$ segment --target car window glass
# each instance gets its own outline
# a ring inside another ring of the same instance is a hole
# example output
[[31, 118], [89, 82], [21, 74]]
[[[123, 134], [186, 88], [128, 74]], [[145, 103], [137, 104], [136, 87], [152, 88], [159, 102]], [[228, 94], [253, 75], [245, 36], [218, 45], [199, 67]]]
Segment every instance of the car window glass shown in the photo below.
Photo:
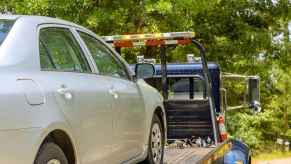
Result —
[[169, 99], [191, 99], [198, 100], [205, 99], [205, 94], [206, 96], [205, 89], [205, 85], [203, 80], [199, 78], [187, 77], [183, 77], [177, 78], [179, 77], [175, 78], [170, 78], [168, 79], [169, 93]]
[[41, 42], [39, 43], [40, 59], [41, 67], [47, 69], [51, 69], [51, 70], [56, 68], [54, 64], [53, 63], [51, 56], [47, 53], [47, 49], [45, 48], [43, 43]]
[[[199, 100], [206, 99], [206, 85], [204, 80], [200, 78], [196, 77], [169, 77], [167, 78], [168, 88], [168, 98], [174, 100], [190, 100], [188, 99], [195, 100]], [[148, 84], [152, 86], [161, 92], [162, 90], [161, 82], [161, 78], [159, 77], [155, 77], [153, 78], [144, 79]]]
[[194, 86], [193, 84], [194, 91], [193, 89], [194, 95], [194, 99], [205, 99], [206, 97], [206, 86], [205, 81], [199, 78], [195, 78], [193, 79], [194, 81]]
[[86, 72], [90, 72], [90, 68], [88, 63], [78, 43], [75, 39], [73, 35], [70, 30], [65, 28], [50, 27], [48, 28], [44, 28], [40, 30], [39, 44], [40, 46], [40, 58], [41, 68], [47, 70], [53, 68], [57, 70], [64, 71]]
[[81, 32], [79, 32], [79, 33], [81, 37], [84, 41], [92, 56], [95, 62], [100, 74], [105, 75], [107, 75], [122, 78], [128, 78], [127, 72], [126, 71], [123, 65], [118, 61], [107, 47], [99, 41], [91, 36], [88, 35], [88, 34]]
[[0, 22], [0, 45], [2, 44], [8, 34], [14, 23], [14, 20], [7, 20], [1, 19]]

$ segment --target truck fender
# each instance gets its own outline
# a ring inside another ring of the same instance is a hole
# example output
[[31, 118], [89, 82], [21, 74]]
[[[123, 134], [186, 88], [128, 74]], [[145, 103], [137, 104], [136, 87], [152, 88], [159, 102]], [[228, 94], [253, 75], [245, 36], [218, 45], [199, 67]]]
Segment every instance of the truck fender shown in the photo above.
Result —
[[241, 141], [234, 139], [232, 139], [231, 144], [232, 142], [232, 147], [230, 152], [227, 153], [224, 157], [224, 164], [235, 164], [240, 163], [245, 164], [249, 164], [250, 150], [248, 146], [244, 143]]

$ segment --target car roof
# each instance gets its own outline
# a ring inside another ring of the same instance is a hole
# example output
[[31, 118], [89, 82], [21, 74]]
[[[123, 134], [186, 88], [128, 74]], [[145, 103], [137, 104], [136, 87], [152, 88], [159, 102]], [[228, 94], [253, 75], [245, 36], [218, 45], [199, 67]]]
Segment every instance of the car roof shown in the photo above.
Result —
[[[168, 76], [172, 76], [187, 75], [191, 75], [199, 73], [199, 74], [203, 74], [203, 70], [202, 63], [200, 62], [196, 62], [194, 63], [167, 63], [167, 72]], [[212, 62], [208, 62], [208, 69], [212, 72], [214, 71], [218, 73], [220, 72], [220, 68], [219, 64]], [[156, 72], [156, 75], [159, 76], [161, 75], [161, 64], [154, 64]], [[135, 64], [131, 64], [130, 66], [133, 71], [135, 67]]]
[[71, 22], [64, 20], [63, 20], [59, 18], [55, 18], [43, 16], [24, 15], [23, 15], [0, 15], [0, 19], [6, 19], [18, 21], [29, 21], [34, 22], [38, 24], [49, 23], [60, 24], [67, 25], [79, 28], [85, 29], [85, 28], [81, 26]]
[[67, 21], [56, 18], [53, 18], [42, 16], [14, 15], [0, 15], [0, 19], [5, 20], [10, 20], [15, 21], [12, 27], [0, 47], [0, 71], [9, 69], [14, 70], [28, 71], [26, 70], [32, 71], [40, 69], [39, 62], [39, 58], [38, 45], [33, 43], [38, 43], [38, 39], [37, 35], [38, 31], [38, 26], [42, 25], [51, 24], [61, 25], [76, 28], [89, 33], [97, 37], [94, 33], [84, 27], [78, 25]]
[[[202, 63], [200, 62], [196, 62], [194, 63], [175, 63], [167, 64], [167, 73], [169, 76], [174, 75], [178, 75], [176, 76], [183, 75], [188, 75], [199, 74], [203, 74], [203, 70]], [[208, 69], [211, 71], [215, 71], [219, 72], [220, 70], [219, 65], [211, 62], [212, 63], [208, 63]], [[159, 64], [155, 64], [156, 74], [157, 75], [161, 75], [161, 65]]]
[[[38, 39], [37, 34], [37, 30], [39, 26], [44, 25], [51, 24], [72, 27], [96, 37], [97, 38], [101, 38], [95, 34], [95, 33], [84, 27], [68, 21], [57, 18], [53, 18], [44, 16], [22, 15], [0, 15], [0, 19], [15, 20], [13, 27], [10, 30], [7, 36], [3, 42], [0, 47], [0, 71], [1, 67], [5, 67], [6, 71], [9, 67], [13, 70], [40, 70], [39, 63], [39, 54], [37, 44], [32, 44], [37, 42]], [[118, 58], [124, 63], [126, 62], [120, 57]], [[132, 74], [134, 72], [129, 72]], [[106, 43], [101, 40], [103, 43]], [[114, 50], [111, 48], [113, 52]]]
[[[170, 70], [197, 70], [202, 69], [202, 63], [200, 62], [196, 62], [194, 63], [171, 63], [167, 64], [167, 69]], [[219, 69], [219, 65], [213, 62], [209, 62], [208, 65], [208, 69]], [[161, 64], [155, 64], [155, 68], [157, 69], [161, 69]]]

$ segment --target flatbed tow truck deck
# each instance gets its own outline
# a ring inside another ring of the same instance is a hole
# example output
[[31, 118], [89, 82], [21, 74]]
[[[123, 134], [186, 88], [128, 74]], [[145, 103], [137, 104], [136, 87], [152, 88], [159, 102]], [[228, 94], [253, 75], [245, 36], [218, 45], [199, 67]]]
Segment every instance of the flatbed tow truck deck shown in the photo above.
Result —
[[224, 155], [230, 151], [232, 146], [232, 142], [237, 142], [230, 139], [223, 142], [222, 142], [215, 146], [214, 145], [206, 147], [199, 147], [195, 146], [189, 147], [189, 146], [178, 148], [180, 147], [174, 147], [170, 145], [169, 146], [165, 146], [164, 155], [164, 164], [208, 164], [223, 163], [224, 157]]
[[175, 148], [166, 148], [164, 154], [164, 164], [175, 164], [179, 163], [188, 164], [198, 163], [201, 160], [208, 154], [214, 150], [214, 148], [201, 148], [192, 147], [188, 148], [181, 148], [183, 149]]

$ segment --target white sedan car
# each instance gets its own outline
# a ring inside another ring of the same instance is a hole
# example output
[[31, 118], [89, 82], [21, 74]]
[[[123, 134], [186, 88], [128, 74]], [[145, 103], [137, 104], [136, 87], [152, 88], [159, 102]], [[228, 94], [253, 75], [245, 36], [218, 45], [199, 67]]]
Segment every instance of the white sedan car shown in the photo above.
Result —
[[166, 129], [166, 121], [162, 98], [158, 92], [139, 78], [151, 76], [154, 71], [153, 65], [141, 64], [136, 66], [136, 73], [132, 72], [126, 62], [111, 48], [92, 32], [81, 26], [65, 21], [53, 18], [33, 16], [1, 15], [0, 20], [0, 69], [1, 73], [0, 98], [1, 109], [0, 114], [0, 164], [67, 164], [132, 163], [143, 162], [153, 164], [162, 164]]

